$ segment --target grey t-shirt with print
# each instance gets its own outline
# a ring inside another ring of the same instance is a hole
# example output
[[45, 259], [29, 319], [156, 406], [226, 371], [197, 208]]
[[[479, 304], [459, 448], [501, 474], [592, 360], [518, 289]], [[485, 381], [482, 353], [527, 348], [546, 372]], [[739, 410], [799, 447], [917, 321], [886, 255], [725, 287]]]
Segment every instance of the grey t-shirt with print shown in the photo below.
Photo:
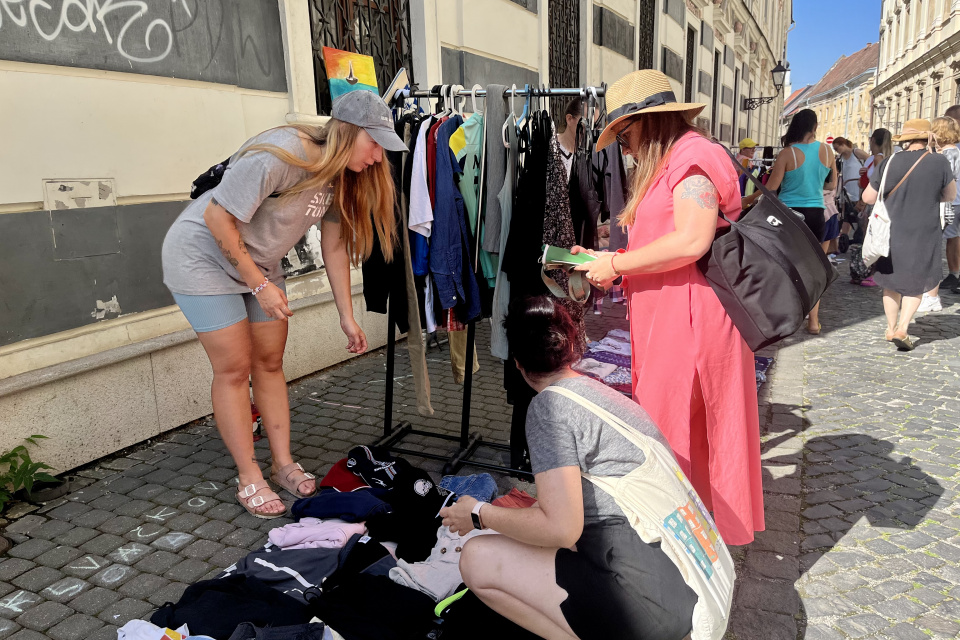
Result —
[[[212, 197], [237, 219], [237, 227], [252, 259], [272, 283], [280, 284], [285, 277], [279, 262], [313, 225], [318, 225], [323, 217], [335, 220], [331, 205], [333, 198], [332, 186], [306, 191], [284, 198], [269, 196], [298, 184], [308, 176], [306, 171], [287, 163], [266, 150], [242, 154], [238, 152], [231, 158], [220, 184], [190, 203], [171, 226], [164, 241], [162, 252], [164, 283], [174, 293], [193, 295], [212, 295], [250, 292], [237, 271], [222, 254], [204, 220], [204, 213]], [[277, 128], [262, 133], [245, 143], [242, 148], [261, 143], [272, 144], [306, 160], [301, 140], [294, 128]]]
[[[526, 432], [533, 473], [538, 473], [565, 466], [575, 466], [584, 472], [600, 476], [622, 477], [645, 463], [645, 456], [635, 445], [599, 417], [573, 400], [553, 392], [543, 391], [531, 401], [526, 418]], [[591, 378], [580, 376], [557, 381], [554, 385], [576, 393], [610, 412], [638, 431], [658, 441], [671, 450], [663, 435], [642, 407], [620, 393]], [[583, 493], [585, 523], [590, 523], [624, 515], [613, 498], [586, 479], [581, 478]]]

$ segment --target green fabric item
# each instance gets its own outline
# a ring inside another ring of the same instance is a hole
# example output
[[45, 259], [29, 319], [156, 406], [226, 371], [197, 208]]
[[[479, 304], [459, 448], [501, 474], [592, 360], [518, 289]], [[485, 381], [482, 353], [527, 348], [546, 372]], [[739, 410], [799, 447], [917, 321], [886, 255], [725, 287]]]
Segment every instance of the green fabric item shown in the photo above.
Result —
[[[468, 223], [472, 236], [477, 224], [477, 217], [479, 212], [480, 184], [484, 122], [482, 115], [475, 113], [451, 136], [450, 147], [463, 170], [458, 187], [464, 200]], [[499, 268], [499, 256], [481, 249], [480, 262], [482, 272], [490, 287], [495, 287], [497, 272]], [[481, 245], [485, 230], [481, 228]]]
[[436, 606], [434, 612], [436, 617], [441, 617], [444, 610], [450, 605], [465, 596], [469, 591], [469, 589], [464, 589], [439, 602]]

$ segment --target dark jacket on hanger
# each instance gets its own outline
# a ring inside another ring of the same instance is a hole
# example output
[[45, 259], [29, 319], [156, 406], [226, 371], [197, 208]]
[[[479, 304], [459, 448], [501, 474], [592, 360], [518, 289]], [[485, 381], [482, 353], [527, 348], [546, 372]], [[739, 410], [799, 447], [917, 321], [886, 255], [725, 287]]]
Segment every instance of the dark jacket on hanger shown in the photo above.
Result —
[[437, 137], [436, 172], [434, 219], [430, 247], [430, 270], [437, 288], [442, 308], [449, 309], [464, 304], [461, 319], [465, 323], [478, 317], [481, 312], [480, 295], [469, 252], [471, 235], [468, 230], [463, 199], [455, 181], [461, 170], [454, 154], [449, 145], [450, 136], [464, 123], [462, 117], [455, 115], [439, 126]]

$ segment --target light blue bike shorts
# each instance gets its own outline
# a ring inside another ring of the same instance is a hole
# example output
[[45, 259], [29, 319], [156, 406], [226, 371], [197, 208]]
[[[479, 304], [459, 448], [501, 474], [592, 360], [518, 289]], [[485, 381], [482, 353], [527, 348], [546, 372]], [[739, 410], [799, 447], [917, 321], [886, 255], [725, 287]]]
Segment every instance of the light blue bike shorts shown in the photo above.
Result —
[[[212, 295], [191, 295], [171, 293], [193, 329], [197, 333], [214, 331], [228, 327], [247, 319], [252, 323], [267, 322], [277, 320], [265, 314], [252, 293]], [[281, 282], [280, 287], [286, 294], [285, 283]]]

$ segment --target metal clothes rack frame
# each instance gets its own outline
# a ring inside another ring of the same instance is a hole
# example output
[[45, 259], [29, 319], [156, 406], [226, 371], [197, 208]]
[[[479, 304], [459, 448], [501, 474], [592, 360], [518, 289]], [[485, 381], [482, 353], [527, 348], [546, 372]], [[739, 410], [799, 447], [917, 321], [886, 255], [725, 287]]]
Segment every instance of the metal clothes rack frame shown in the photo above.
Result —
[[[532, 479], [532, 472], [504, 465], [499, 465], [473, 459], [480, 447], [510, 452], [510, 444], [483, 441], [480, 433], [470, 433], [470, 416], [476, 331], [476, 319], [468, 323], [464, 382], [460, 432], [459, 436], [416, 429], [408, 422], [393, 423], [394, 386], [396, 343], [396, 325], [392, 295], [388, 302], [388, 331], [383, 436], [372, 444], [396, 453], [446, 462], [441, 472], [445, 475], [453, 474], [466, 465]], [[605, 87], [556, 88], [526, 86], [522, 88], [507, 88], [502, 97], [580, 97], [590, 100], [596, 100], [605, 95]], [[393, 101], [411, 98], [427, 98], [486, 97], [487, 90], [452, 89], [450, 85], [437, 85], [428, 90], [402, 89], [395, 94]], [[406, 437], [412, 435], [457, 443], [458, 449], [452, 454], [446, 455], [404, 448], [399, 445]], [[478, 204], [477, 227], [474, 231], [475, 243], [473, 271], [475, 276], [479, 268], [479, 242], [482, 217], [486, 161], [481, 160], [480, 189]], [[485, 150], [485, 128], [480, 147]]]

